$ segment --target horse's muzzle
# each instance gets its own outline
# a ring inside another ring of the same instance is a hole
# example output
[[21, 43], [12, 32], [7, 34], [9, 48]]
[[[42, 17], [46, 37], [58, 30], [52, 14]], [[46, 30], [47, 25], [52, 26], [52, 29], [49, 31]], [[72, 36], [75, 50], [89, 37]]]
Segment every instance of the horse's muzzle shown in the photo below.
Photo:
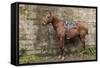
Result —
[[46, 25], [46, 24], [43, 20], [42, 25]]

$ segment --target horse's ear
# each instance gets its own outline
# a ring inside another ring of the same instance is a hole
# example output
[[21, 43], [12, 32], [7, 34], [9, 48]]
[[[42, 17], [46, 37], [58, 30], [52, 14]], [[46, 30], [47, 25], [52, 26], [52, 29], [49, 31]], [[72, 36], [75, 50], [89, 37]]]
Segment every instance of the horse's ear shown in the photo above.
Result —
[[47, 12], [52, 16], [52, 11]]

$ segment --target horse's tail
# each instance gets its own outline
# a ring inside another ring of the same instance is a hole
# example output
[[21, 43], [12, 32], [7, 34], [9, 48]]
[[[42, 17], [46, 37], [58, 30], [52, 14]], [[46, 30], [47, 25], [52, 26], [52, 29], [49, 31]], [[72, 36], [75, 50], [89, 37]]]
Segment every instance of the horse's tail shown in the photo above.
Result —
[[87, 35], [88, 33], [88, 29], [86, 33]]
[[88, 34], [88, 28], [86, 28], [86, 34]]

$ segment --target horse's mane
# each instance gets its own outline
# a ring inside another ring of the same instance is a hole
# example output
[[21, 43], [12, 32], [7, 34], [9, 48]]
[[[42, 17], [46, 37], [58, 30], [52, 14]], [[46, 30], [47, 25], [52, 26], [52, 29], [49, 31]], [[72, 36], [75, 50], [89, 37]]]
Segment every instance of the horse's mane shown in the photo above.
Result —
[[61, 21], [57, 16], [53, 16], [53, 20], [57, 22]]

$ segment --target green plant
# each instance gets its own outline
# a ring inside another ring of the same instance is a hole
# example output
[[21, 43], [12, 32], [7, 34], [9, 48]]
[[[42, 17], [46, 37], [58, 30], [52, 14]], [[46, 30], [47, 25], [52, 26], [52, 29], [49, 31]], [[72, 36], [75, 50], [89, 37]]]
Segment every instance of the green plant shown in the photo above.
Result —
[[21, 48], [20, 50], [19, 48], [19, 56], [22, 56], [26, 54], [26, 49], [25, 48]]
[[25, 55], [20, 57], [19, 60], [20, 64], [27, 63], [31, 63], [38, 62], [41, 58], [39, 56], [32, 54], [30, 55]]

